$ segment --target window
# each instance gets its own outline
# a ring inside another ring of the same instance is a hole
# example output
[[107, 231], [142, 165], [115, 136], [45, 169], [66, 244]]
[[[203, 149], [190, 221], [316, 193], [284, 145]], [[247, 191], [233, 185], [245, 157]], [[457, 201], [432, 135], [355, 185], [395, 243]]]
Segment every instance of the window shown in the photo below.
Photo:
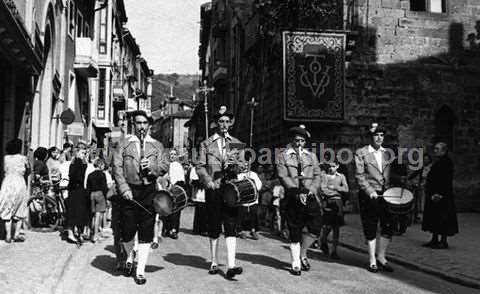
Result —
[[76, 92], [75, 73], [72, 71], [70, 71], [69, 74], [69, 83], [68, 102], [68, 106], [72, 111], [75, 110], [75, 101], [76, 97], [75, 92]]
[[69, 36], [73, 39], [75, 34], [75, 20], [76, 16], [75, 11], [75, 4], [72, 0], [70, 1], [69, 2], [69, 17], [68, 32]]
[[446, 7], [447, 5], [447, 0], [410, 0], [410, 10], [413, 11], [425, 12], [436, 13], [446, 13], [447, 11]]
[[103, 9], [101, 10], [100, 11], [100, 27], [99, 46], [99, 50], [100, 54], [106, 54], [107, 48], [107, 14], [108, 10], [107, 9]]
[[79, 10], [77, 13], [77, 18], [76, 27], [77, 37], [83, 37], [83, 28], [84, 30], [83, 23], [83, 16]]
[[99, 72], [99, 78], [98, 99], [98, 112], [97, 114], [98, 118], [103, 119], [105, 118], [105, 103], [106, 83], [106, 70], [105, 68], [101, 68]]
[[90, 31], [88, 23], [85, 22], [84, 27], [84, 31], [83, 36], [86, 37], [90, 37]]

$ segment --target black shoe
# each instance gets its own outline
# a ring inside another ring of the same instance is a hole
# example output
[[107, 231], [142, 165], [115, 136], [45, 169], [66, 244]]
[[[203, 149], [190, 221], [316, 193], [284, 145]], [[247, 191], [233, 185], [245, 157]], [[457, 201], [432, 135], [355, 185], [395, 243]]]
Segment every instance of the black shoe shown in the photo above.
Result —
[[378, 272], [378, 268], [377, 265], [373, 264], [371, 264], [370, 266], [369, 264], [368, 270], [369, 272], [376, 273]]
[[178, 235], [176, 231], [175, 231], [173, 232], [172, 232], [168, 235], [170, 235], [170, 238], [174, 239], [178, 239]]
[[232, 279], [235, 275], [239, 275], [242, 274], [243, 270], [242, 267], [234, 267], [229, 269], [228, 269], [226, 273], [226, 277], [229, 279]]
[[213, 263], [210, 267], [210, 268], [208, 272], [209, 274], [214, 275], [219, 273], [219, 270], [218, 265], [214, 264]]
[[377, 261], [378, 266], [383, 270], [387, 272], [394, 272], [394, 270], [390, 265], [388, 262], [383, 263], [383, 264], [379, 261]]
[[301, 258], [301, 270], [304, 271], [309, 271], [311, 267], [307, 259], [308, 258]]
[[128, 277], [132, 276], [134, 269], [133, 263], [130, 262], [126, 262], [125, 265], [124, 270], [124, 274], [127, 278]]
[[146, 282], [146, 278], [142, 275], [138, 275], [137, 277], [136, 275], [134, 279], [136, 284], [141, 285], [145, 284]]
[[150, 247], [152, 248], [150, 249], [157, 249], [159, 246], [158, 242], [152, 242]]
[[439, 242], [431, 246], [432, 249], [448, 249], [448, 243], [446, 242]]
[[329, 255], [329, 248], [327, 243], [326, 242], [322, 242], [320, 248], [320, 249], [325, 255]]
[[257, 235], [256, 231], [252, 231], [251, 230], [250, 235], [253, 240], [258, 240], [259, 238], [258, 233]]
[[289, 272], [293, 275], [295, 276], [299, 276], [301, 275], [301, 271], [300, 268], [296, 267], [292, 268], [294, 267], [290, 268]]
[[337, 253], [338, 252], [334, 251], [330, 254], [330, 258], [334, 259], [335, 260], [339, 260], [340, 258]]

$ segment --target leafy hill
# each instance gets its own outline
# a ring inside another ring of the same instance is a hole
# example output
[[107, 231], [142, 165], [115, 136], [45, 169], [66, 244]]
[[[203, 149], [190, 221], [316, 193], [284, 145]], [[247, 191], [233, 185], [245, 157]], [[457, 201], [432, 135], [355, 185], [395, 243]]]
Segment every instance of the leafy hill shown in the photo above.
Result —
[[195, 75], [182, 75], [173, 73], [175, 74], [157, 74], [153, 76], [152, 89], [153, 98], [152, 101], [152, 111], [156, 111], [160, 108], [160, 104], [170, 95], [170, 86], [173, 85], [173, 95], [183, 100], [191, 100], [193, 95], [197, 92], [199, 76]]

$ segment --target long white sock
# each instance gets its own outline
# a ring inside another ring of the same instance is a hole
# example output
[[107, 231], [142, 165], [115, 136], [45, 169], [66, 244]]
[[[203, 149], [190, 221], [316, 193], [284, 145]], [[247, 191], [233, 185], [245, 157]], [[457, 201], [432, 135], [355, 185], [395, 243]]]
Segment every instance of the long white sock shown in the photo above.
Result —
[[147, 261], [149, 253], [150, 247], [150, 243], [142, 243], [138, 244], [138, 261], [137, 268], [136, 273], [137, 271], [137, 276], [146, 274], [145, 273], [145, 268]]
[[124, 242], [122, 242], [124, 248], [127, 255], [127, 259], [126, 262], [133, 263], [133, 257], [134, 239], [130, 240], [132, 241]]
[[296, 242], [298, 243], [290, 243], [290, 247], [292, 263], [292, 267], [295, 268], [300, 268], [300, 255], [301, 247], [300, 242]]
[[235, 267], [235, 263], [236, 247], [236, 237], [226, 237], [227, 255], [227, 260], [228, 268], [232, 268]]
[[376, 239], [373, 239], [368, 241], [368, 250], [370, 262], [370, 265], [376, 265], [376, 260], [375, 256], [376, 248]]
[[380, 237], [378, 247], [378, 260], [383, 263], [387, 262], [386, 257], [386, 252], [388, 248], [389, 242], [390, 244], [390, 239], [382, 237]]
[[210, 245], [211, 259], [212, 264], [217, 265], [218, 265], [217, 259], [218, 245], [218, 239], [219, 238], [215, 239], [210, 238], [209, 241]]

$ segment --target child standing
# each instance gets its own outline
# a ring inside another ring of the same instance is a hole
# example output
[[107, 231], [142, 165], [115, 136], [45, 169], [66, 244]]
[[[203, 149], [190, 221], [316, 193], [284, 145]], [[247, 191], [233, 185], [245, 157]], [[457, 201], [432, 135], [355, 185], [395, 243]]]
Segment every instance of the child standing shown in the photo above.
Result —
[[339, 167], [339, 163], [335, 160], [334, 162], [328, 163], [327, 170], [322, 176], [321, 189], [325, 204], [324, 209], [324, 224], [321, 237], [320, 236], [321, 249], [325, 254], [329, 255], [329, 249], [327, 243], [328, 234], [333, 230], [332, 246], [332, 250], [329, 256], [334, 259], [340, 259], [337, 253], [337, 249], [339, 238], [339, 228], [344, 224], [343, 213], [343, 204], [341, 194], [343, 192], [348, 192], [349, 190], [345, 176], [337, 171]]
[[105, 163], [103, 159], [97, 158], [94, 162], [95, 170], [88, 175], [87, 182], [87, 190], [90, 196], [91, 206], [91, 211], [93, 215], [91, 237], [91, 242], [94, 243], [97, 241], [97, 234], [99, 230], [101, 220], [106, 210], [106, 194], [108, 190], [107, 181], [104, 171], [105, 167]]

